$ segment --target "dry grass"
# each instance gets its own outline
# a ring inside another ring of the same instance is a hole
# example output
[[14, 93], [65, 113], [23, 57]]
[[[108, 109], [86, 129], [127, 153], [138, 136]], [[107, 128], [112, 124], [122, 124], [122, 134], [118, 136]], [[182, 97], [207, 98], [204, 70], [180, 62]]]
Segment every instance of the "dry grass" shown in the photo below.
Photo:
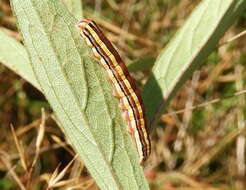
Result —
[[[152, 136], [153, 153], [145, 170], [146, 175], [153, 190], [209, 190], [246, 189], [245, 177], [245, 117], [246, 113], [245, 82], [246, 74], [245, 70], [246, 52], [245, 40], [246, 15], [243, 16], [230, 29], [223, 38], [217, 50], [206, 60], [204, 64], [180, 90], [171, 102], [168, 111], [161, 117], [161, 121]], [[98, 188], [84, 166], [82, 161], [77, 158], [60, 130], [52, 119], [52, 113], [43, 96], [30, 85], [6, 68], [0, 65], [0, 124], [1, 128], [0, 141], [0, 189], [77, 189], [94, 190]], [[100, 1], [92, 1], [86, 0], [84, 4], [85, 15], [92, 17], [103, 26], [107, 35], [118, 48], [124, 59], [129, 63], [136, 61], [138, 57], [155, 59], [158, 54], [199, 1], [154, 1], [146, 0], [142, 1], [128, 0], [116, 4], [114, 0]], [[0, 0], [0, 27], [17, 40], [21, 40], [20, 34], [17, 32], [15, 20], [12, 14], [8, 1]], [[151, 71], [135, 72], [134, 76], [142, 85], [147, 79]]]

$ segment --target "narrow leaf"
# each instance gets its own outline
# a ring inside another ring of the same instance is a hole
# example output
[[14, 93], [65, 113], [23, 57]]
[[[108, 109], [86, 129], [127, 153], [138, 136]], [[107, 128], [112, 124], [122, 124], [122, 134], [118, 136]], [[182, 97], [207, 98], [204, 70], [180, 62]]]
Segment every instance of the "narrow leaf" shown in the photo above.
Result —
[[148, 185], [144, 176], [142, 168], [138, 164], [138, 155], [129, 135], [126, 130], [126, 124], [122, 121], [121, 113], [118, 107], [116, 99], [112, 98], [112, 88], [107, 80], [105, 71], [97, 64], [95, 60], [89, 57], [89, 53], [80, 37], [75, 25], [78, 21], [74, 18], [71, 15], [61, 2], [56, 0], [11, 0], [12, 7], [17, 17], [18, 24], [23, 36], [24, 42], [29, 54], [34, 72], [46, 97], [63, 127], [67, 137], [74, 147], [78, 154], [83, 160], [92, 175], [101, 189], [148, 189]]
[[0, 29], [0, 62], [19, 75], [38, 89], [41, 90], [39, 85], [33, 72], [26, 50], [19, 42], [14, 39], [10, 37], [2, 31]]
[[81, 19], [83, 16], [82, 5], [82, 1], [80, 0], [62, 0], [67, 7], [70, 12], [70, 14], [71, 12], [76, 19]]
[[194, 71], [206, 58], [216, 46], [219, 40], [231, 24], [235, 22], [237, 16], [245, 10], [246, 4], [246, 0], [203, 0], [193, 13], [191, 15], [179, 31], [166, 48], [160, 55], [157, 60], [153, 69], [153, 74], [146, 84], [143, 90], [143, 97], [144, 103], [147, 108], [147, 116], [152, 126], [162, 113], [170, 100], [185, 81], [191, 76]]
[[150, 69], [153, 67], [155, 60], [155, 58], [151, 57], [143, 57], [141, 58], [140, 58], [137, 60], [133, 62], [129, 65], [127, 67], [130, 72], [146, 71], [152, 70]]

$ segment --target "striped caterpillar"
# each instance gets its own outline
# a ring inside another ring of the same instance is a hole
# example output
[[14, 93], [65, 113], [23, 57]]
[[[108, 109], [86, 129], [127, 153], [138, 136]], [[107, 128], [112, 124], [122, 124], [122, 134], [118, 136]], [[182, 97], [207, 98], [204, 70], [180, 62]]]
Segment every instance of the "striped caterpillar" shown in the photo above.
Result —
[[147, 130], [147, 125], [142, 98], [141, 99], [140, 93], [134, 81], [131, 77], [125, 65], [120, 56], [116, 50], [111, 43], [102, 32], [94, 21], [89, 19], [84, 19], [77, 25], [80, 31], [81, 36], [89, 47], [93, 49], [92, 50], [93, 56], [99, 60], [100, 65], [102, 65], [106, 70], [110, 80], [114, 88], [113, 92], [113, 96], [119, 99], [120, 103], [119, 104], [120, 109], [123, 111], [123, 117], [128, 123], [128, 130], [134, 138], [137, 148], [139, 155], [139, 164], [143, 165], [144, 161], [148, 158], [151, 152], [151, 146]]

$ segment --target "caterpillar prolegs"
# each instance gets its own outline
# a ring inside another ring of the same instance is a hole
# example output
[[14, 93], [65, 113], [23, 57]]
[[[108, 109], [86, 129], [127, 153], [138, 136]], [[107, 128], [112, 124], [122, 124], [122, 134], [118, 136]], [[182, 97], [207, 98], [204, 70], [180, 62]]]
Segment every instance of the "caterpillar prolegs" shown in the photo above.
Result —
[[93, 55], [99, 60], [100, 65], [102, 65], [106, 70], [110, 80], [114, 88], [113, 95], [118, 98], [120, 102], [119, 106], [123, 113], [123, 117], [128, 123], [128, 130], [133, 136], [136, 143], [137, 149], [140, 159], [139, 163], [142, 165], [149, 156], [151, 152], [151, 146], [147, 129], [147, 124], [144, 109], [143, 102], [139, 91], [134, 81], [131, 77], [125, 65], [120, 56], [116, 50], [108, 39], [102, 32], [96, 23], [93, 20], [85, 19], [79, 22], [78, 27], [80, 30], [80, 34], [81, 36], [89, 47], [92, 48]]

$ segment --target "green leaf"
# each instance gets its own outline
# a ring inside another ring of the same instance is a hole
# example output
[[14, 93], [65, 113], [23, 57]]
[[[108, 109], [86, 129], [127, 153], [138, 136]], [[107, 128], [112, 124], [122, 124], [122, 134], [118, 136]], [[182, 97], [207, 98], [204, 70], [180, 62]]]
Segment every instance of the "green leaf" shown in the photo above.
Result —
[[80, 0], [62, 0], [67, 7], [70, 12], [71, 13], [72, 13], [75, 18], [79, 20], [82, 19], [83, 15], [82, 5], [82, 1]]
[[18, 24], [23, 36], [24, 42], [30, 57], [31, 63], [38, 81], [46, 97], [54, 111], [59, 121], [62, 125], [69, 140], [73, 145], [76, 151], [83, 160], [91, 174], [94, 178], [101, 189], [135, 189], [148, 189], [148, 185], [144, 176], [142, 167], [138, 166], [138, 157], [137, 152], [126, 129], [126, 124], [122, 119], [117, 100], [112, 97], [112, 88], [107, 80], [105, 71], [97, 64], [95, 60], [89, 57], [88, 48], [84, 44], [75, 25], [78, 22], [71, 15], [61, 2], [56, 0], [11, 0], [12, 8], [17, 18]]
[[219, 40], [226, 31], [235, 21], [238, 15], [244, 11], [246, 6], [246, 0], [203, 0], [198, 7], [194, 11], [176, 35], [158, 58], [153, 69], [153, 74], [147, 82], [143, 90], [143, 99], [147, 113], [146, 113], [152, 127], [159, 118], [168, 104], [168, 103], [174, 96], [176, 92], [192, 74], [197, 67], [203, 62], [216, 46]]
[[148, 71], [153, 67], [155, 60], [155, 58], [151, 57], [143, 57], [141, 58], [140, 58], [137, 60], [133, 62], [129, 65], [127, 67], [130, 72], [144, 71]]
[[30, 83], [35, 87], [41, 91], [40, 86], [37, 81], [32, 69], [28, 56], [28, 55], [24, 47], [17, 41], [10, 37], [2, 31], [0, 29], [0, 62], [19, 75]]

